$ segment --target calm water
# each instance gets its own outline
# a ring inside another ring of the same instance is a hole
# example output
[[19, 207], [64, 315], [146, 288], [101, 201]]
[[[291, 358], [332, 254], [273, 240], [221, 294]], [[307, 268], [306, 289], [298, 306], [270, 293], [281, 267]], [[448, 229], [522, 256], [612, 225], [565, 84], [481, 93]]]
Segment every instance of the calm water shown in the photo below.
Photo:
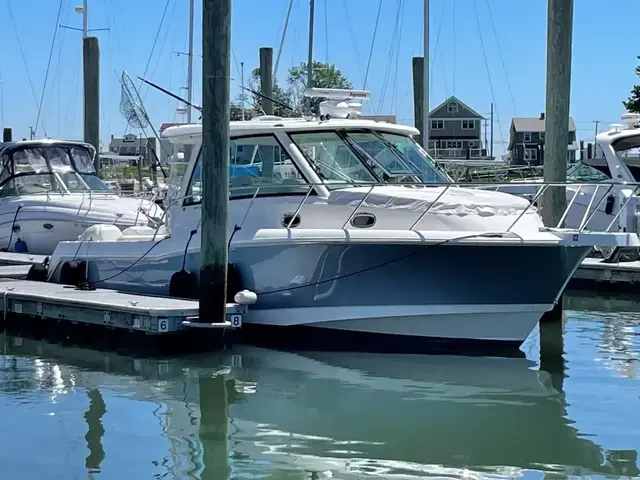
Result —
[[373, 355], [321, 353], [295, 354], [243, 347], [226, 354], [166, 360], [138, 359], [0, 335], [0, 411], [0, 479], [192, 479], [260, 478], [269, 479], [350, 479], [363, 478], [404, 479], [428, 477], [457, 478], [628, 477], [640, 475], [637, 453], [640, 448], [640, 381], [638, 367], [640, 336], [640, 306], [632, 302], [594, 301], [588, 297], [568, 299], [564, 371], [546, 372], [538, 370], [538, 331], [522, 346], [527, 358], [517, 359]]

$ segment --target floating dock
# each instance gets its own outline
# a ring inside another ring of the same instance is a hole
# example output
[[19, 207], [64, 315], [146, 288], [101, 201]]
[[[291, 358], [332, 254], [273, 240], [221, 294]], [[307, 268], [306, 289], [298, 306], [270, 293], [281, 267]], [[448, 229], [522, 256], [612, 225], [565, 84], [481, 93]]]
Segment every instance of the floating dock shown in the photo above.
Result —
[[[162, 340], [159, 344], [165, 345], [179, 337], [187, 336], [208, 342], [211, 350], [225, 345], [225, 331], [240, 329], [248, 306], [233, 302], [226, 305], [226, 317], [215, 323], [199, 322], [199, 302], [195, 300], [131, 294], [107, 289], [84, 289], [72, 286], [25, 280], [31, 266], [43, 261], [45, 257], [5, 252], [0, 252], [0, 327], [10, 330], [37, 332], [36, 336], [61, 333], [66, 337], [75, 336], [75, 330], [93, 330], [92, 337], [120, 336], [130, 334], [140, 341], [141, 337], [152, 342]], [[190, 343], [185, 346], [188, 352]]]
[[640, 261], [612, 263], [606, 263], [602, 259], [594, 258], [588, 258], [583, 261], [581, 266], [574, 275], [569, 285], [574, 288], [595, 289], [599, 291], [603, 291], [619, 293], [640, 293]]

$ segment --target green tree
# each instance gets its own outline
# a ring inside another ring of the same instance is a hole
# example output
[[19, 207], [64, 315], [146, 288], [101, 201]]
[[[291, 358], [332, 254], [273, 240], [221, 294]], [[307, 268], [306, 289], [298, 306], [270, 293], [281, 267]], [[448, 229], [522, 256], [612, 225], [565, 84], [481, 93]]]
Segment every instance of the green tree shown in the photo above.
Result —
[[[627, 101], [623, 101], [623, 104], [629, 113], [640, 113], [640, 85], [634, 85], [634, 87], [632, 88], [630, 97], [628, 97]], [[640, 66], [637, 66], [635, 70], [636, 74], [640, 77]], [[640, 57], [637, 58], [640, 59]]]
[[[275, 78], [272, 90], [273, 99], [285, 105], [290, 105], [293, 109], [291, 94], [289, 90], [285, 90], [280, 87]], [[249, 81], [250, 88], [258, 93], [262, 93], [261, 88], [261, 80], [259, 68], [253, 69], [253, 71]], [[296, 112], [275, 103], [273, 105], [273, 114], [283, 118], [296, 116]], [[257, 115], [262, 114], [263, 110], [263, 104], [265, 100], [257, 95], [253, 95], [253, 108]]]
[[[319, 115], [319, 105], [322, 99], [315, 99], [303, 98], [302, 95], [307, 86], [307, 63], [301, 61], [300, 66], [289, 68], [288, 82], [292, 98], [297, 107], [308, 113]], [[324, 88], [351, 89], [352, 85], [348, 78], [333, 64], [315, 61], [312, 63], [312, 88]]]
[[[239, 121], [243, 120], [242, 115], [242, 102], [231, 102], [230, 107], [230, 121]], [[245, 108], [245, 112], [244, 119], [249, 121], [253, 116], [253, 110]]]

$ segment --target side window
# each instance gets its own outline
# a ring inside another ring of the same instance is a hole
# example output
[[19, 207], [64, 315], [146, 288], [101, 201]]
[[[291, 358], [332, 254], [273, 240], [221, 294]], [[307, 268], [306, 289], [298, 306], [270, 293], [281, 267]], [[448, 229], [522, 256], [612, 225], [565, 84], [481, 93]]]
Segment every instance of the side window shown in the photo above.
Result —
[[[233, 138], [230, 142], [229, 168], [230, 184], [230, 198], [237, 198], [255, 195], [258, 189], [258, 195], [307, 193], [309, 187], [306, 181], [287, 153], [280, 145], [274, 135], [262, 135], [249, 137]], [[187, 194], [189, 197], [184, 204], [200, 203], [202, 186], [201, 152], [192, 176]]]

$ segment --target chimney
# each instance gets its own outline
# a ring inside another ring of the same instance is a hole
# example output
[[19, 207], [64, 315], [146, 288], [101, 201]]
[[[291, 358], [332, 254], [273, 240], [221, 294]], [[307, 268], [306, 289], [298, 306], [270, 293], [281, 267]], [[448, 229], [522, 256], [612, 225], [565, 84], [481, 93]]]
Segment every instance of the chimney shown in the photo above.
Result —
[[111, 140], [115, 139], [114, 138], [114, 134], [111, 134]]
[[540, 120], [545, 120], [545, 114], [546, 113], [542, 112], [540, 114]]

